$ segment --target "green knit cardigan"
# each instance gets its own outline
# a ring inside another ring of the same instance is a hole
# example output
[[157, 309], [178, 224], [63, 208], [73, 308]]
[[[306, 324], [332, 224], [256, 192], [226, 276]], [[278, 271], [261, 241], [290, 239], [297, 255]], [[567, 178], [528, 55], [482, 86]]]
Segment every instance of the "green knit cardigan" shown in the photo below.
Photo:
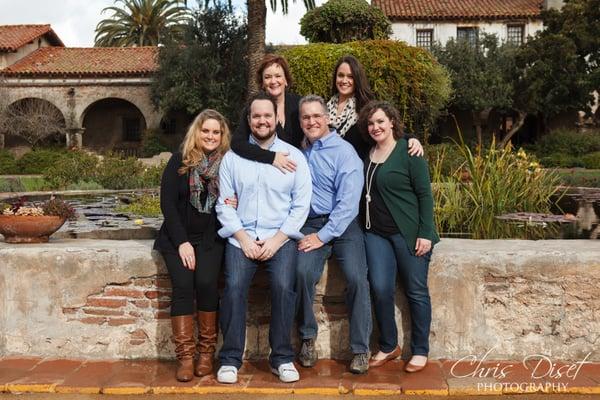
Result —
[[424, 238], [432, 241], [432, 245], [440, 241], [435, 229], [433, 211], [433, 199], [427, 162], [424, 157], [408, 156], [406, 140], [398, 140], [394, 149], [386, 161], [378, 167], [376, 182], [377, 187], [398, 228], [407, 242], [410, 251], [413, 255], [417, 238]]

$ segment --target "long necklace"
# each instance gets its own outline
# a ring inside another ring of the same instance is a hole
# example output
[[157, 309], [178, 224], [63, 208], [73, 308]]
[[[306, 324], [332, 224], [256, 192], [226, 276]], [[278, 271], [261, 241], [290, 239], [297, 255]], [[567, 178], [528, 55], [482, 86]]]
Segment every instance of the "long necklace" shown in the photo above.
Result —
[[[369, 157], [369, 162], [366, 173], [366, 193], [365, 197], [366, 201], [366, 218], [365, 225], [366, 229], [371, 229], [370, 210], [370, 202], [372, 201], [371, 192], [372, 185], [376, 170], [379, 164], [372, 162]], [[373, 163], [375, 168], [370, 173], [371, 166]]]

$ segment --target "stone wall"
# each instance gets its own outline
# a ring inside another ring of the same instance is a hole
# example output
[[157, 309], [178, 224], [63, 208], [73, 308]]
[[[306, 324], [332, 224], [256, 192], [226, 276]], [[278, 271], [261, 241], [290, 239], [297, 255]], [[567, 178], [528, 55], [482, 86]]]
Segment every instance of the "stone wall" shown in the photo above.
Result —
[[[433, 320], [431, 336], [431, 356], [435, 358], [457, 358], [488, 353], [487, 359], [520, 359], [529, 354], [545, 354], [556, 359], [579, 360], [590, 353], [588, 360], [600, 361], [600, 352], [597, 345], [600, 333], [600, 241], [481, 241], [445, 239], [435, 248], [429, 279], [433, 308]], [[0, 356], [13, 355], [101, 358], [123, 358], [172, 357], [169, 316], [170, 283], [160, 256], [151, 251], [151, 241], [55, 240], [48, 244], [28, 245], [0, 244]], [[319, 283], [315, 305], [320, 330], [317, 345], [321, 357], [348, 358], [347, 314], [343, 299], [344, 277], [332, 263]], [[263, 358], [268, 354], [268, 331], [269, 313], [266, 274], [259, 272], [250, 291], [246, 358]], [[397, 297], [397, 318], [405, 355], [409, 348], [408, 330], [410, 326], [404, 296], [399, 293]], [[376, 331], [372, 348], [376, 349]]]

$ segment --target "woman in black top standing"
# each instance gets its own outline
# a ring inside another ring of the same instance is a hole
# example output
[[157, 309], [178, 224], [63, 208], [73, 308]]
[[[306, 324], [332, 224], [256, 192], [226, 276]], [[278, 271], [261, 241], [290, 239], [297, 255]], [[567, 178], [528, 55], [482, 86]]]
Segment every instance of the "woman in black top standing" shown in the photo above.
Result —
[[[219, 194], [218, 171], [222, 157], [229, 150], [230, 134], [225, 118], [215, 110], [204, 110], [195, 118], [184, 139], [180, 153], [173, 154], [164, 171], [161, 182], [160, 203], [164, 221], [154, 245], [164, 258], [172, 283], [171, 319], [176, 354], [179, 364], [176, 375], [178, 381], [190, 381], [194, 375], [201, 376], [211, 373], [217, 337], [217, 316], [218, 302], [217, 281], [225, 245], [217, 235], [218, 225], [214, 207]], [[194, 314], [199, 324], [198, 344], [199, 358], [195, 366]]]
[[[288, 91], [288, 87], [292, 85], [292, 79], [287, 61], [284, 57], [274, 54], [266, 54], [257, 71], [256, 79], [259, 87], [274, 98], [277, 104], [277, 122], [276, 133], [279, 138], [299, 148], [304, 135], [300, 127], [298, 106], [301, 96]], [[244, 158], [268, 164], [272, 164], [283, 172], [287, 171], [291, 172], [295, 171], [296, 163], [284, 153], [265, 150], [248, 142], [250, 131], [247, 118], [248, 110], [246, 109], [242, 114], [239, 125], [233, 136], [231, 146], [234, 152]]]

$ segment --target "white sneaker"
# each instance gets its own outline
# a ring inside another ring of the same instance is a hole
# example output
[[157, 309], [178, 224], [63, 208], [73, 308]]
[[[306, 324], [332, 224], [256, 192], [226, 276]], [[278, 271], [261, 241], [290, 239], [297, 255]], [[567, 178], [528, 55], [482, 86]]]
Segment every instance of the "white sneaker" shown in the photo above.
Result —
[[217, 382], [229, 384], [237, 383], [238, 378], [237, 377], [238, 371], [237, 367], [224, 365], [220, 367], [217, 373]]
[[280, 380], [285, 383], [289, 383], [298, 381], [300, 379], [299, 374], [295, 366], [292, 362], [282, 364], [276, 369], [272, 367], [271, 368], [272, 373], [278, 376]]

